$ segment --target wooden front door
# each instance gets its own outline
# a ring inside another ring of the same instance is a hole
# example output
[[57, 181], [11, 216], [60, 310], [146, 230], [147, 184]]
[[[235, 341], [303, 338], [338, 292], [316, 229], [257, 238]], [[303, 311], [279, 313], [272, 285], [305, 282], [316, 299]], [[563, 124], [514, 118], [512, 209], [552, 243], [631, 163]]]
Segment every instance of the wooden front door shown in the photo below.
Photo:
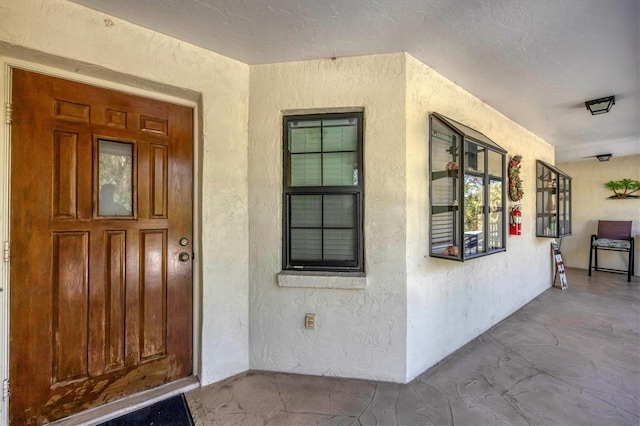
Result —
[[13, 70], [12, 92], [13, 114], [11, 147], [10, 380], [10, 420], [12, 424], [41, 424], [192, 374], [192, 177], [193, 109], [20, 70]]

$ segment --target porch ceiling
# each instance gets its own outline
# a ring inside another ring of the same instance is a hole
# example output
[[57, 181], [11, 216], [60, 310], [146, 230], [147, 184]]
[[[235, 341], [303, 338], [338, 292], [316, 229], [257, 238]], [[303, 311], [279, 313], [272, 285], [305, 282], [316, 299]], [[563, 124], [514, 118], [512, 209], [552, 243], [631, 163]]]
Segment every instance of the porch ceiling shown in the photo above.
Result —
[[[70, 0], [80, 4], [249, 64], [257, 64], [405, 51], [489, 104], [506, 116], [530, 130], [556, 147], [556, 163], [595, 158], [596, 154], [610, 153], [616, 156], [640, 154], [640, 2], [634, 0], [235, 0]], [[583, 102], [610, 95], [616, 95], [616, 103], [609, 113], [592, 117]]]

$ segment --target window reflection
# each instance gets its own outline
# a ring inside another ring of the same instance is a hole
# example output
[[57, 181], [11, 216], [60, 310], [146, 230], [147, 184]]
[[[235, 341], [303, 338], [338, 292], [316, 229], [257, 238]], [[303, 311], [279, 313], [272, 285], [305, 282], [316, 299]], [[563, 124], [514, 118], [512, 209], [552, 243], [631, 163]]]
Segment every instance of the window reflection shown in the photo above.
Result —
[[127, 143], [99, 140], [99, 160], [98, 165], [99, 187], [99, 194], [98, 211], [100, 216], [132, 216], [132, 200], [133, 188], [132, 184], [133, 166], [133, 144]]
[[484, 188], [483, 177], [479, 176], [475, 176], [465, 175], [464, 181], [465, 201], [464, 210], [465, 214], [464, 223], [464, 245], [466, 254], [475, 254], [484, 252], [484, 204]]
[[465, 231], [471, 231], [482, 230], [484, 213], [484, 190], [483, 179], [484, 178], [466, 175], [464, 179], [465, 183], [464, 193], [465, 197], [465, 221], [464, 223]]

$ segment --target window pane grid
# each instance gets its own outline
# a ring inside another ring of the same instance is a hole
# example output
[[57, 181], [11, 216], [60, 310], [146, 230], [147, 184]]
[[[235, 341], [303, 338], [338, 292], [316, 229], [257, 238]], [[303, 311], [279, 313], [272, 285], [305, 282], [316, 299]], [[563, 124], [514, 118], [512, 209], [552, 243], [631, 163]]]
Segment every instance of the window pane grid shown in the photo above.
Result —
[[361, 113], [348, 113], [328, 117], [316, 116], [285, 118], [285, 147], [284, 170], [286, 178], [284, 185], [286, 212], [284, 220], [286, 236], [283, 243], [284, 253], [283, 268], [304, 268], [362, 270], [362, 238], [361, 203], [362, 179], [360, 175], [362, 157], [361, 150]]
[[[431, 202], [430, 221], [431, 256], [461, 261], [472, 258], [505, 250], [505, 190], [504, 186], [505, 172], [505, 151], [487, 138], [472, 129], [434, 113], [431, 117], [430, 152], [430, 198]], [[458, 141], [456, 130], [461, 135]], [[470, 137], [470, 134], [483, 138]]]
[[357, 142], [358, 136], [356, 124], [351, 124], [354, 119], [313, 120], [313, 126], [305, 126], [305, 121], [289, 121], [288, 126], [288, 134], [289, 140], [287, 146], [289, 151], [290, 165], [288, 179], [290, 187], [309, 186], [359, 186], [359, 172]]
[[356, 260], [357, 250], [356, 229], [356, 194], [327, 194], [325, 195], [291, 195], [289, 203], [289, 219], [291, 234], [291, 261], [308, 260], [324, 261], [329, 260], [348, 261], [352, 262]]

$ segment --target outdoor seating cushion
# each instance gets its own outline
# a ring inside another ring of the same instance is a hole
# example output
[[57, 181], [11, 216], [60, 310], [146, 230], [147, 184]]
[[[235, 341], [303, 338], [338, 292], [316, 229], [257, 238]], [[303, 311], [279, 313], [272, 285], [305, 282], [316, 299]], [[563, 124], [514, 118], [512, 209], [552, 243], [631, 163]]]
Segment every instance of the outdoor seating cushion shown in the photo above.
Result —
[[592, 246], [605, 248], [609, 248], [624, 249], [629, 250], [631, 245], [630, 241], [626, 240], [620, 240], [612, 239], [600, 238], [592, 241]]

